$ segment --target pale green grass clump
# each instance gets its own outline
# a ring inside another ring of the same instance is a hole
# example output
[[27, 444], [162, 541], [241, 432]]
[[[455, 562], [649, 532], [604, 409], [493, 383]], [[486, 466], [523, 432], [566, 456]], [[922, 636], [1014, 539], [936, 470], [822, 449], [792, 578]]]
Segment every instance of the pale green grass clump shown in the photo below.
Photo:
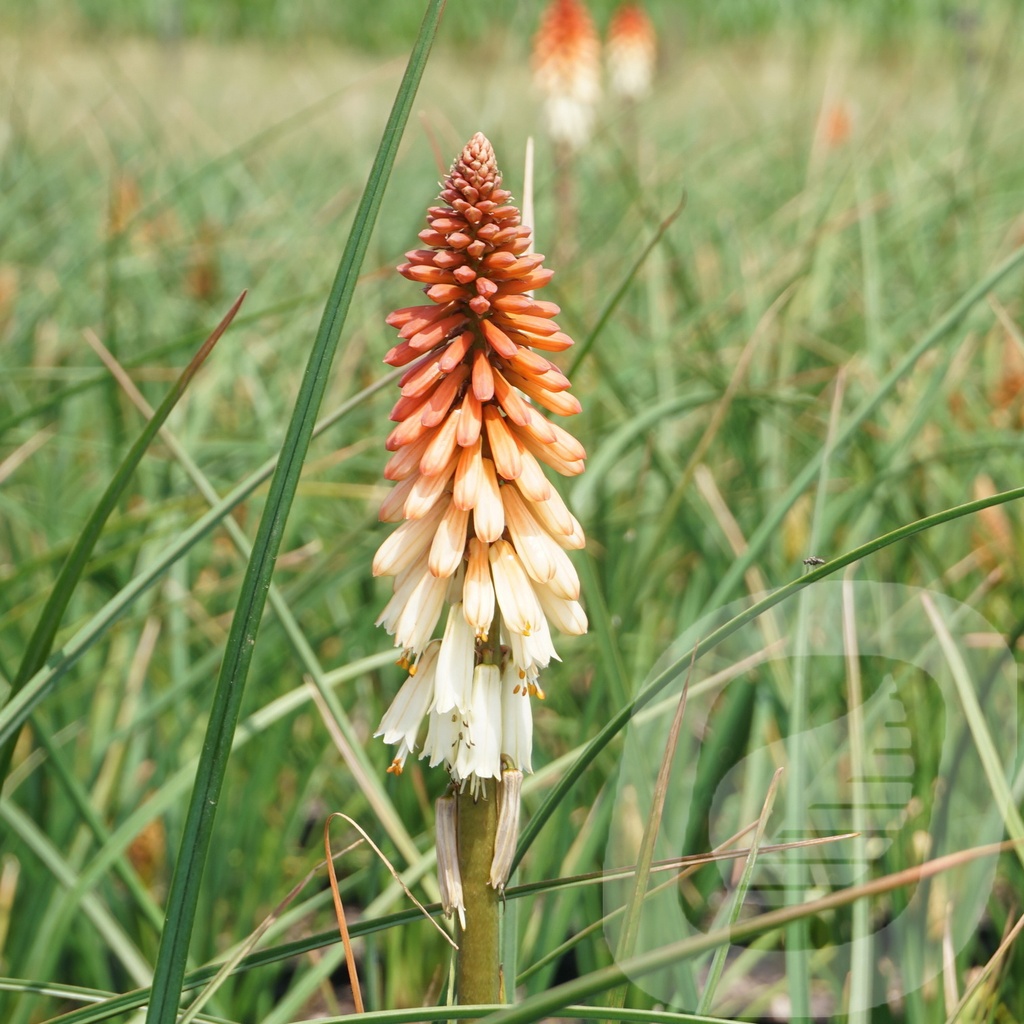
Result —
[[[1021, 86], [999, 11], [969, 33], [922, 15], [920, 41], [881, 51], [871, 35], [813, 33], [791, 26], [697, 50], [666, 32], [658, 91], [633, 117], [606, 102], [598, 135], [575, 161], [579, 220], [549, 292], [582, 356], [573, 384], [585, 410], [572, 427], [590, 451], [589, 471], [565, 490], [589, 537], [579, 568], [592, 633], [562, 644], [536, 716], [541, 769], [528, 787], [528, 817], [593, 736], [622, 710], [666, 649], [708, 610], [800, 577], [810, 554], [832, 559], [924, 517], [1018, 485], [1024, 350], [1024, 270], [1019, 266], [945, 330], [897, 380], [889, 377], [957, 302], [1024, 243]], [[247, 303], [168, 423], [195, 472], [168, 441], [154, 443], [109, 522], [63, 620], [57, 648], [150, 568], [209, 508], [196, 473], [222, 498], [278, 452], [320, 313], [402, 66], [322, 43], [73, 41], [54, 29], [0, 40], [0, 195], [0, 677], [11, 681], [61, 565], [143, 422], [85, 340], [99, 337], [154, 406], [242, 288]], [[374, 619], [388, 594], [370, 574], [392, 386], [362, 394], [385, 375], [386, 312], [416, 300], [391, 268], [415, 243], [440, 167], [475, 129], [490, 135], [516, 195], [526, 136], [537, 134], [536, 215], [539, 251], [555, 247], [552, 164], [524, 71], [531, 18], [520, 8], [477, 53], [455, 47], [450, 10], [424, 79], [346, 322], [323, 413], [362, 396], [314, 441], [285, 531], [273, 607], [260, 633], [202, 888], [189, 966], [210, 963], [246, 937], [317, 861], [323, 817], [339, 808], [362, 822], [425, 901], [433, 901], [431, 806], [445, 779], [411, 764], [401, 781], [383, 778], [390, 753], [370, 737], [400, 680]], [[109, 625], [41, 703], [21, 735], [1, 806], [0, 974], [22, 980], [0, 994], [0, 1019], [22, 1024], [74, 1008], [90, 989], [110, 994], [148, 985], [217, 673], [267, 487], [260, 486], [183, 555]], [[947, 522], [868, 555], [853, 577], [935, 588], [976, 608], [1017, 649], [1024, 625], [1016, 580], [1023, 536], [1016, 502]], [[344, 1009], [328, 894], [310, 889], [262, 942], [281, 956], [229, 978], [205, 1010], [232, 1020], [289, 1021]], [[600, 930], [548, 962], [544, 957], [603, 915], [599, 887], [545, 888], [518, 901], [518, 940], [505, 963], [528, 997], [612, 962]], [[522, 864], [520, 883], [571, 876], [602, 868], [619, 751], [614, 740], [557, 800]], [[444, 942], [412, 913], [405, 924], [366, 937], [362, 965], [371, 1010], [437, 1001], [447, 980]], [[845, 714], [845, 690], [812, 690], [802, 711], [770, 672], [759, 685], [754, 727], [733, 734], [741, 752], [799, 721]], [[1004, 854], [981, 932], [949, 969], [959, 995], [1020, 913], [1021, 861]], [[385, 868], [361, 848], [339, 865], [346, 897], [368, 924], [407, 905]], [[909, 687], [916, 760], [913, 812], [928, 818], [942, 739], [926, 689]], [[1024, 1017], [1017, 947], [982, 994], [1007, 1020]], [[894, 1018], [945, 1021], [953, 1009], [939, 984], [910, 995]], [[909, 842], [894, 845], [874, 877], [916, 865], [922, 854]], [[26, 981], [74, 985], [66, 995], [27, 993]], [[900, 892], [875, 897], [872, 915], [898, 913]], [[685, 206], [643, 260], [643, 251], [685, 195]], [[746, 796], [759, 812], [771, 771]], [[339, 731], [354, 750], [345, 764], [332, 737]], [[863, 677], [869, 695], [891, 665]], [[839, 930], [857, 927], [849, 910], [837, 911]], [[651, 1006], [631, 990], [626, 1006]]]

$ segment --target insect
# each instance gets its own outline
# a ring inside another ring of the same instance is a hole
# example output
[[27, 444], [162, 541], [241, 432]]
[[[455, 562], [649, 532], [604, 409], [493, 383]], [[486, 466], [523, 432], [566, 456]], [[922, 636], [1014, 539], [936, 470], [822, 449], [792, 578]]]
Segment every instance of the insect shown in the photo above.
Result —
[[826, 564], [826, 560], [817, 556], [809, 556], [802, 561], [805, 566], [820, 566]]

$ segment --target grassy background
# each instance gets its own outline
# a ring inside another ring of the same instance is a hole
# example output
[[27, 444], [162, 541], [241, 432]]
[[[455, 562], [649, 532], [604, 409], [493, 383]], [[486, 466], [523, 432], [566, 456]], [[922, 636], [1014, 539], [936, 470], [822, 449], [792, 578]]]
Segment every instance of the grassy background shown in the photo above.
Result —
[[[475, 129], [487, 132], [517, 196], [526, 136], [537, 133], [537, 247], [558, 257], [548, 296], [563, 305], [563, 328], [581, 341], [685, 188], [686, 208], [651, 254], [573, 379], [585, 411], [571, 426], [591, 452], [590, 472], [568, 487], [590, 541], [580, 565], [592, 634], [562, 642], [536, 715], [540, 764], [571, 754], [617, 710], [671, 642], [707, 609], [744, 593], [734, 544], [778, 512], [783, 521], [750, 560], [768, 587], [793, 579], [807, 554], [835, 555], [927, 514], [1019, 483], [1024, 277], [1014, 274], [902, 382], [832, 461], [816, 521], [814, 487], [789, 504], [786, 487], [826, 441], [839, 370], [844, 372], [840, 424], [958, 297], [1024, 240], [1024, 171], [1013, 7], [995, 3], [957, 12], [932, 5], [651, 4], [661, 43], [659, 89], [634, 115], [605, 100], [597, 136], [575, 163], [576, 224], [560, 234], [552, 158], [524, 70], [537, 6], [520, 2], [501, 12], [452, 0], [405, 139], [342, 342], [325, 408], [330, 410], [382, 376], [386, 312], [417, 297], [391, 269], [415, 240], [441, 168]], [[372, 20], [356, 4], [286, 5], [180, 5], [170, 25], [155, 5], [36, 3], [5, 12], [0, 44], [0, 675], [10, 680], [58, 567], [142, 421], [84, 340], [93, 331], [126, 367], [153, 405], [239, 290], [250, 289], [242, 313], [170, 422], [176, 437], [221, 495], [277, 451], [317, 319], [419, 15], [419, 5], [378, 3]], [[93, 646], [23, 732], [4, 793], [0, 936], [3, 975], [117, 992], [146, 982], [216, 672], [245, 562], [221, 530], [193, 548]], [[374, 623], [388, 584], [370, 579], [391, 388], [367, 398], [313, 444], [274, 577], [298, 630], [267, 614], [242, 710], [251, 728], [230, 764], [191, 955], [201, 965], [242, 939], [316, 861], [325, 812], [341, 808], [362, 822], [402, 868], [415, 859], [383, 822], [392, 810], [428, 862], [438, 774], [412, 766], [400, 782], [382, 776], [390, 754], [370, 736], [401, 678]], [[937, 528], [864, 561], [859, 577], [933, 587], [973, 605], [1011, 639], [1024, 629], [1017, 574], [1023, 536], [1014, 505]], [[155, 445], [109, 525], [65, 620], [67, 638], [208, 507], [169, 446]], [[345, 1003], [334, 949], [242, 974], [224, 986], [211, 1009], [233, 1020], [289, 1021]], [[603, 861], [615, 748], [582, 776], [528, 854], [523, 881], [593, 870]], [[372, 1008], [420, 1004], [443, 985], [443, 943], [417, 922], [368, 939], [363, 960]], [[536, 896], [519, 907], [521, 971], [602, 913], [597, 888]], [[368, 791], [343, 765], [303, 677], [313, 671], [331, 680], [378, 787]], [[960, 989], [1020, 908], [1021, 864], [1005, 857], [981, 933], [954, 965]], [[401, 905], [385, 869], [362, 850], [344, 862], [350, 901], [370, 916]], [[608, 947], [594, 937], [528, 979], [524, 993], [609, 962]], [[73, 1005], [59, 998], [0, 993], [0, 1019], [25, 1023]], [[322, 890], [273, 936], [278, 943], [330, 928], [329, 906]], [[941, 989], [910, 998], [894, 1018], [946, 1020]], [[1024, 996], [1009, 979], [985, 998], [1006, 1020], [1024, 1017]], [[923, 741], [916, 798], [928, 808], [935, 769]], [[260, 491], [232, 514], [251, 539], [263, 503]], [[765, 715], [784, 729], [792, 709], [776, 698]], [[925, 693], [911, 709], [926, 735], [932, 713]], [[911, 844], [878, 870], [916, 863]], [[534, 809], [553, 775], [542, 773], [526, 805]], [[1004, 977], [1024, 972], [1018, 951]]]
[[[316, 0], [298, 5], [279, 0], [228, 0], [215, 4], [200, 0], [134, 3], [130, 0], [27, 0], [0, 13], [1, 20], [16, 27], [34, 26], [79, 33], [158, 36], [166, 38], [198, 37], [222, 41], [245, 38], [275, 43], [326, 38], [349, 46], [386, 52], [401, 52], [404, 40], [414, 36], [421, 14], [421, 5], [403, 0], [379, 0], [369, 14], [361, 4]], [[823, 0], [811, 4], [790, 0], [694, 0], [684, 6], [675, 0], [648, 0], [645, 6], [663, 32], [701, 45], [726, 39], [754, 37], [777, 29], [811, 31], [840, 22], [851, 26], [875, 42], [898, 43], [917, 36], [925, 25], [936, 24], [955, 29], [971, 28], [977, 21], [999, 16], [1005, 8], [1004, 0], [981, 0], [942, 4], [929, 0], [902, 0], [898, 5], [882, 0]], [[523, 0], [503, 5], [497, 15], [484, 5], [460, 3], [446, 31], [453, 42], [479, 45], [500, 36], [524, 21], [531, 26], [536, 20], [542, 4]], [[601, 28], [606, 25], [618, 4], [615, 0], [594, 0], [589, 6]]]

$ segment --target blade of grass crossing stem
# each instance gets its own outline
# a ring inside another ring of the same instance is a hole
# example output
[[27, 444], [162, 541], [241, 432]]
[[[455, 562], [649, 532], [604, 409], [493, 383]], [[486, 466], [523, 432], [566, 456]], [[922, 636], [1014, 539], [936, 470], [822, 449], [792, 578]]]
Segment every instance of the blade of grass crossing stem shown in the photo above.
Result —
[[[837, 433], [834, 449], [839, 450], [875, 411], [924, 354], [943, 340], [958, 327], [970, 310], [1009, 274], [1024, 262], [1024, 248], [1019, 248], [972, 288], [921, 338], [870, 394]], [[708, 607], [716, 607], [727, 600], [749, 566], [759, 558], [766, 545], [779, 535], [780, 526], [789, 509], [811, 481], [820, 466], [825, 452], [818, 450], [795, 476], [785, 493], [767, 513], [749, 539], [747, 552], [730, 564], [708, 602]]]
[[[736, 923], [741, 912], [745, 895], [750, 886], [757, 857], [774, 804], [779, 779], [784, 769], [780, 766], [773, 775], [764, 803], [738, 885], [732, 896], [726, 918], [727, 926], [731, 927]], [[716, 989], [724, 968], [729, 946], [723, 943], [715, 951], [697, 1010], [701, 1014], [710, 1013]]]
[[619, 709], [595, 737], [589, 741], [577, 758], [561, 776], [522, 832], [512, 866], [514, 870], [546, 822], [582, 773], [626, 725], [633, 714], [640, 710], [680, 675], [686, 665], [701, 658], [742, 627], [814, 583], [859, 560], [921, 532], [993, 506], [1024, 498], [1024, 487], [1018, 487], [995, 495], [949, 508], [906, 525], [861, 545], [780, 587], [734, 617], [689, 649], [654, 678], [631, 700]]
[[[238, 974], [337, 945], [337, 929], [332, 929], [266, 948], [244, 957], [231, 973]], [[108, 998], [100, 1005], [72, 1011], [50, 1020], [49, 1024], [91, 1024], [124, 1014], [146, 1004], [150, 990], [141, 989]], [[375, 916], [372, 902], [366, 909], [368, 915], [350, 925], [350, 936], [355, 938], [406, 925], [423, 917], [423, 909], [433, 917], [441, 917], [441, 904], [431, 904], [424, 908], [414, 907], [382, 916]], [[528, 898], [549, 889], [601, 883], [606, 872], [597, 872], [572, 879], [560, 878], [506, 888], [506, 899], [513, 903], [521, 898]], [[186, 974], [182, 991], [200, 987], [218, 974], [222, 965], [218, 963], [195, 969]], [[662, 892], [678, 883], [691, 869], [686, 868], [667, 881], [649, 890], [648, 896]], [[721, 859], [721, 855], [711, 854], [701, 858], [679, 858], [678, 864], [687, 863], [695, 868], [699, 864]], [[834, 837], [822, 837], [796, 845], [815, 846], [849, 838], [848, 834]], [[755, 822], [717, 848], [723, 850], [757, 826]], [[780, 852], [794, 844], [776, 844], [762, 847], [762, 852]], [[746, 850], [738, 850], [729, 855], [730, 860], [746, 854]], [[615, 877], [624, 877], [627, 869], [618, 869]], [[612, 916], [623, 913], [624, 908], [619, 908]]]
[[[184, 394], [188, 386], [236, 315], [245, 297], [244, 291], [197, 351], [188, 365], [178, 378], [121, 463], [66, 559], [29, 640], [7, 698], [9, 702], [43, 666], [52, 649], [54, 640], [68, 605], [102, 530], [125, 490], [131, 477], [160, 428]], [[9, 771], [16, 735], [12, 735], [0, 744], [0, 785]]]
[[156, 964], [147, 1024], [172, 1024], [176, 1017], [204, 866], [239, 709], [273, 569], [338, 342], [384, 191], [446, 0], [430, 0], [376, 156], [311, 351], [255, 540], [228, 638], [168, 899], [168, 912]]

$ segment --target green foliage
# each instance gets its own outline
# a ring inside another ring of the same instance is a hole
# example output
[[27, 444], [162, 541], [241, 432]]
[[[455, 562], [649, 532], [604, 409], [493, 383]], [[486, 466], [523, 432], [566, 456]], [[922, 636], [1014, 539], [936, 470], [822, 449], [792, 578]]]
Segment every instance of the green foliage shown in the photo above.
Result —
[[[589, 537], [578, 563], [592, 633], [561, 642], [536, 714], [538, 772], [527, 783], [524, 854], [515, 891], [521, 994], [555, 1014], [560, 982], [578, 976], [569, 997], [618, 985], [601, 929], [601, 887], [553, 882], [603, 867], [626, 707], [662, 656], [707, 611], [764, 586], [801, 590], [809, 554], [837, 561], [861, 546], [857, 577], [935, 588], [976, 608], [1015, 646], [1024, 631], [1016, 579], [1022, 541], [1018, 502], [951, 508], [1019, 485], [1024, 279], [1019, 263], [991, 276], [1022, 244], [1019, 103], [1010, 7], [982, 4], [976, 24], [927, 4], [651, 3], [663, 59], [656, 95], [632, 112], [605, 100], [596, 137], [574, 161], [575, 219], [566, 220], [550, 145], [537, 140], [537, 243], [557, 272], [549, 293], [584, 355], [573, 381], [585, 410], [572, 427], [590, 451], [588, 472], [564, 488]], [[20, 30], [3, 41], [5, 104], [0, 176], [0, 679], [12, 682], [60, 569], [143, 423], [82, 337], [94, 331], [155, 405], [237, 293], [249, 288], [247, 304], [168, 422], [178, 444], [155, 441], [112, 514], [69, 604], [0, 803], [0, 974], [0, 1019], [22, 1024], [150, 984], [191, 789], [246, 564], [311, 342], [402, 68], [367, 55], [408, 51], [424, 6], [402, 2], [301, 4], [98, 4], [35, 0], [1, 16]], [[269, 610], [260, 630], [214, 826], [191, 944], [188, 985], [206, 983], [211, 963], [244, 939], [319, 859], [322, 820], [334, 808], [359, 819], [425, 902], [432, 902], [432, 803], [445, 779], [411, 761], [401, 781], [383, 776], [390, 754], [371, 736], [400, 679], [374, 620], [389, 591], [368, 569], [385, 531], [376, 518], [392, 389], [379, 359], [392, 342], [382, 317], [416, 295], [391, 269], [415, 239], [444, 161], [478, 128], [492, 136], [510, 188], [520, 196], [525, 137], [542, 132], [524, 69], [537, 6], [451, 2], [354, 293], [313, 443], [281, 539]], [[345, 982], [321, 874], [203, 1011], [234, 1020], [287, 1021], [346, 1010]], [[447, 981], [447, 945], [407, 905], [388, 873], [363, 846], [338, 865], [373, 1010], [438, 1001]], [[714, 710], [730, 734], [708, 736], [707, 787], [714, 787], [755, 735], [846, 713], [842, 671], [808, 683], [806, 708], [796, 708], [784, 678], [758, 670], [755, 698]], [[913, 824], [931, 812], [946, 720], [923, 681], [907, 680], [916, 772], [907, 828], [876, 868], [878, 875], [918, 864]], [[1020, 914], [1021, 860], [1003, 854], [981, 930], [952, 964], [959, 995]], [[980, 997], [992, 1015], [1021, 1020], [1023, 955], [1015, 944]], [[806, 922], [815, 939], [871, 925], [844, 907]], [[942, 984], [907, 996], [914, 1020], [946, 1020]], [[74, 1021], [105, 1019], [146, 1003], [145, 993], [77, 1012]], [[874, 919], [897, 913], [909, 895], [898, 889], [865, 903]], [[632, 989], [616, 1019], [642, 1019], [650, 1000]], [[0, 733], [13, 736], [22, 720], [13, 701], [0, 711]], [[893, 667], [864, 658], [866, 693]], [[771, 771], [745, 794], [759, 812]], [[239, 38], [290, 44], [280, 49], [234, 45]], [[593, 4], [603, 26], [614, 4]], [[352, 752], [344, 761], [327, 726]]]

